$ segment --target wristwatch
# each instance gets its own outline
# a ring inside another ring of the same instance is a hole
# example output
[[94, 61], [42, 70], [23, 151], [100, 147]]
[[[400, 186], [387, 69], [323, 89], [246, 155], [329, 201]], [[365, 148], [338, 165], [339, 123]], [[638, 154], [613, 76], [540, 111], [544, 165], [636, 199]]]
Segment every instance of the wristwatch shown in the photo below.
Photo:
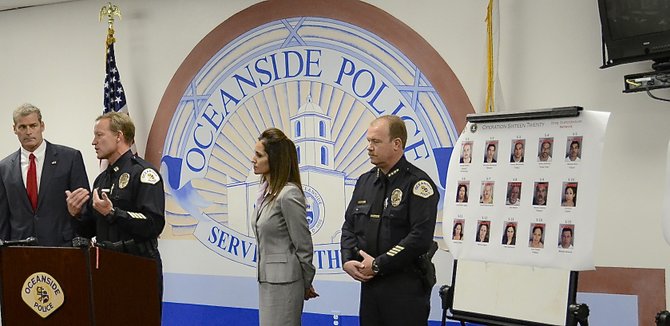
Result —
[[379, 273], [379, 267], [375, 258], [372, 263], [372, 264], [371, 268], [373, 272], [375, 275]]

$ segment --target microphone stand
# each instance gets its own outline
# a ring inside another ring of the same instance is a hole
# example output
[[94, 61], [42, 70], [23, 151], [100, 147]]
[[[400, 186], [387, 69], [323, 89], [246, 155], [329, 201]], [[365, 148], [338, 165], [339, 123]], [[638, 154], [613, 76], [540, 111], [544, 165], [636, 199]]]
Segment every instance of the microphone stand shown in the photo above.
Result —
[[36, 246], [38, 243], [38, 239], [32, 236], [25, 239], [19, 240], [0, 240], [0, 247], [19, 246]]

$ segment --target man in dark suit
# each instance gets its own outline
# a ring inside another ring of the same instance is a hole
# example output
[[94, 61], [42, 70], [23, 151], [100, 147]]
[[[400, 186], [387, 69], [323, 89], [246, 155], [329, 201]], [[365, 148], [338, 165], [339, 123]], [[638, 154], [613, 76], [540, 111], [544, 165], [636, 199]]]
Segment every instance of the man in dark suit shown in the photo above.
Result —
[[73, 219], [68, 212], [65, 191], [83, 187], [89, 189], [89, 184], [81, 153], [74, 149], [45, 141], [42, 134], [45, 128], [40, 109], [30, 104], [24, 104], [13, 112], [13, 129], [21, 145], [20, 149], [0, 161], [0, 240], [18, 240], [33, 236], [38, 239], [38, 244], [42, 246], [70, 246], [73, 236]]

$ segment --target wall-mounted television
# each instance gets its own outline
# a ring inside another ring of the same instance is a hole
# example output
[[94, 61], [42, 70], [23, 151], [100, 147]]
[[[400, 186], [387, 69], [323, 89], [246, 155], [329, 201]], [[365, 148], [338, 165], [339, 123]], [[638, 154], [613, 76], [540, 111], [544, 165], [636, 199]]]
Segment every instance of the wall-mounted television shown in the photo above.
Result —
[[654, 61], [652, 67], [656, 70], [665, 70], [670, 69], [670, 0], [598, 0], [603, 42], [603, 68], [628, 63], [650, 60]]

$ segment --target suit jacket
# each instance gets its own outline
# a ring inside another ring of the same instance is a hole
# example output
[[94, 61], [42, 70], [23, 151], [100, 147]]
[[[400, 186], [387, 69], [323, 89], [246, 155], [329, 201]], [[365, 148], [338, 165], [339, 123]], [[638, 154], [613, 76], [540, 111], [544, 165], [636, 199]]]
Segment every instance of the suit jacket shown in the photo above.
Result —
[[20, 149], [0, 161], [0, 238], [4, 240], [18, 240], [33, 236], [38, 239], [38, 244], [42, 246], [71, 246], [71, 241], [73, 237], [73, 217], [68, 213], [65, 191], [80, 188], [89, 189], [89, 183], [81, 153], [71, 148], [46, 142], [46, 149], [38, 193], [38, 202], [36, 212], [32, 209], [23, 180], [20, 162], [21, 153]]
[[305, 196], [296, 185], [289, 183], [283, 188], [275, 199], [271, 201], [265, 200], [253, 211], [256, 219], [251, 222], [257, 240], [258, 252], [258, 265], [257, 270], [259, 282], [278, 283], [285, 283], [294, 282], [302, 279], [306, 289], [311, 286], [315, 273], [315, 268], [312, 263], [313, 251], [313, 244], [306, 218]]

